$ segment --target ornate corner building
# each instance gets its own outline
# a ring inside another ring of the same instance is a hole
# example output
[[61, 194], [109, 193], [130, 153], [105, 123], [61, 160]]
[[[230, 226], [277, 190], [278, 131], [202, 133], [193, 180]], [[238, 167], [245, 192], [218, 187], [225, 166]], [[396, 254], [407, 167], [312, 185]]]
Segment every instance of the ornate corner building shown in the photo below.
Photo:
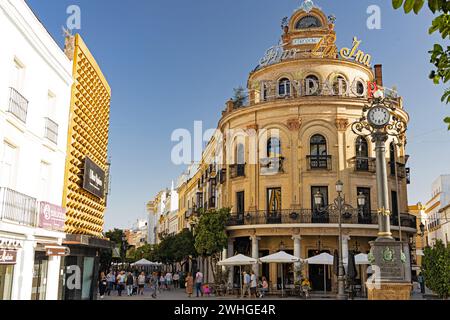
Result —
[[[240, 252], [258, 258], [278, 251], [282, 249], [303, 259], [325, 252], [332, 254], [338, 247], [338, 213], [323, 210], [338, 196], [334, 186], [339, 179], [343, 182], [345, 198], [355, 209], [343, 214], [343, 241], [344, 261], [350, 252], [367, 253], [370, 249], [369, 242], [377, 238], [378, 222], [374, 142], [352, 133], [351, 125], [361, 117], [362, 110], [375, 90], [380, 87], [398, 108], [395, 115], [409, 123], [409, 117], [397, 92], [383, 86], [382, 65], [371, 66], [372, 56], [362, 51], [362, 42], [355, 37], [349, 46], [340, 50], [336, 47], [335, 17], [326, 15], [309, 0], [283, 22], [280, 44], [269, 49], [256, 68], [250, 73], [247, 86], [248, 96], [228, 101], [218, 126], [221, 137], [212, 137], [217, 143], [208, 143], [198, 173], [192, 174], [180, 190], [180, 212], [186, 217], [185, 226], [191, 226], [193, 214], [202, 209], [229, 207], [232, 213], [227, 229], [229, 238], [228, 257]], [[386, 141], [393, 237], [409, 241], [416, 233], [415, 217], [408, 213], [407, 188], [409, 181], [408, 157], [405, 150], [406, 138], [401, 145], [392, 139]], [[336, 283], [330, 268], [311, 264], [305, 271], [315, 290], [333, 289]], [[261, 265], [257, 272], [275, 286], [281, 277], [277, 264]], [[294, 269], [286, 269], [283, 277], [294, 283]], [[359, 195], [364, 195], [365, 206], [358, 206]], [[367, 275], [365, 270], [359, 279], [363, 285]]]

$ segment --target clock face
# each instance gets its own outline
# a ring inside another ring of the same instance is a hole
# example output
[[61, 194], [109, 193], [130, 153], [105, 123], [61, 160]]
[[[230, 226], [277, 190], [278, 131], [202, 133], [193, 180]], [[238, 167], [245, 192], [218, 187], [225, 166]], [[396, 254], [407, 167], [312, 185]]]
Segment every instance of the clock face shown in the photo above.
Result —
[[390, 114], [387, 108], [379, 106], [371, 109], [368, 114], [368, 119], [371, 125], [375, 127], [383, 127], [389, 123], [390, 119]]

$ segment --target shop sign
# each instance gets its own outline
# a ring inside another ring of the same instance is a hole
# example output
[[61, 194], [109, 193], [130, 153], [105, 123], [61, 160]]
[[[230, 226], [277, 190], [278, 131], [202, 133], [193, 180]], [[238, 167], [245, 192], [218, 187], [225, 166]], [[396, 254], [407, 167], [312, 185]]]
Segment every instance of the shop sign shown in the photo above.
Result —
[[46, 246], [45, 248], [47, 257], [48, 256], [68, 256], [70, 253], [70, 251], [68, 247], [58, 246]]
[[66, 211], [64, 208], [45, 202], [40, 202], [39, 223], [39, 227], [45, 229], [57, 231], [64, 231], [65, 222], [66, 218]]
[[296, 38], [298, 39], [293, 39], [292, 45], [303, 45], [316, 44], [320, 42], [322, 38]]
[[[280, 44], [269, 48], [266, 52], [263, 58], [260, 59], [258, 68], [264, 67], [288, 60], [300, 58], [316, 57], [327, 58], [335, 58], [338, 54], [335, 44], [336, 38], [335, 34], [330, 34], [322, 38], [300, 38], [292, 40], [294, 45], [316, 44], [316, 47], [312, 50], [308, 52], [296, 48], [284, 50], [284, 44], [280, 43]], [[351, 60], [368, 67], [371, 67], [372, 56], [360, 50], [361, 40], [354, 36], [351, 48], [344, 47], [338, 52], [342, 60]]]
[[83, 183], [83, 189], [96, 196], [99, 198], [104, 198], [104, 194], [105, 172], [98, 165], [93, 162], [90, 158], [86, 157], [85, 160], [84, 170]]
[[8, 265], [15, 264], [16, 262], [17, 255], [17, 251], [11, 250], [0, 249], [0, 265]]

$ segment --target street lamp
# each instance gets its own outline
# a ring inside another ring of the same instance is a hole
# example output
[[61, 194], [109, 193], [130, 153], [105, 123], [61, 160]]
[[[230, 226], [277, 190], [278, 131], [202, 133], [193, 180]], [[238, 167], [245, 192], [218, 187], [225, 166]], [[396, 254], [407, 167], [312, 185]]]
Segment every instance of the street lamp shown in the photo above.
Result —
[[339, 254], [338, 279], [338, 289], [337, 300], [346, 300], [347, 298], [345, 291], [345, 271], [343, 262], [342, 233], [342, 217], [344, 213], [348, 212], [354, 208], [345, 202], [345, 200], [342, 195], [344, 183], [339, 180], [336, 184], [336, 191], [338, 195], [333, 204], [329, 205], [324, 208], [321, 207], [323, 203], [323, 195], [318, 191], [314, 196], [314, 201], [316, 205], [316, 209], [319, 213], [330, 212], [334, 212], [338, 214], [339, 236], [339, 246], [338, 250]]

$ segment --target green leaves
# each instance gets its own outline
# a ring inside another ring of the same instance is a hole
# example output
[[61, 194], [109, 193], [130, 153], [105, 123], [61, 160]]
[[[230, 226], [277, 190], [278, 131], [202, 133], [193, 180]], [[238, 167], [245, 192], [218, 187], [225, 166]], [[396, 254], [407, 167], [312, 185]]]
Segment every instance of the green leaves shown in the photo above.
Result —
[[[436, 293], [440, 298], [447, 299], [450, 295], [450, 247], [446, 248], [442, 241], [438, 240], [433, 248], [427, 247], [424, 251], [424, 256], [422, 262], [422, 273], [424, 277], [426, 286]], [[450, 123], [450, 118], [448, 120]]]
[[414, 10], [415, 14], [418, 14], [421, 10], [424, 5], [425, 1], [426, 0], [405, 0], [407, 1], [399, 0], [392, 0], [392, 4], [394, 8], [394, 9], [398, 9], [403, 6], [405, 13], [407, 14]]
[[426, 0], [416, 0], [414, 4], [414, 7], [413, 7], [415, 14], [418, 14], [424, 5], [425, 1]]
[[393, 5], [394, 9], [398, 9], [402, 6], [403, 2], [403, 0], [392, 0]]
[[406, 0], [404, 6], [404, 10], [407, 15], [413, 8], [415, 4], [416, 0]]
[[448, 117], [444, 119], [444, 122], [448, 124], [449, 126], [448, 125], [448, 130], [450, 130], [450, 117]]

